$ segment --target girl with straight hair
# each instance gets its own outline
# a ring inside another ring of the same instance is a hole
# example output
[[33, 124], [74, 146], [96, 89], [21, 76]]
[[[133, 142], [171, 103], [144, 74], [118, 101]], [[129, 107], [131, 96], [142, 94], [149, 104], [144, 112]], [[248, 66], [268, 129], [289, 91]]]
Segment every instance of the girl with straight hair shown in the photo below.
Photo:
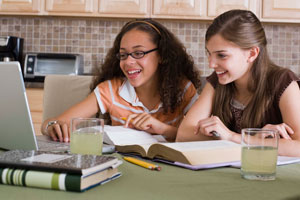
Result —
[[208, 140], [213, 139], [229, 140], [237, 143], [241, 143], [241, 128], [262, 128], [279, 130], [280, 138], [278, 151], [280, 155], [293, 156], [300, 156], [300, 98], [299, 79], [291, 70], [278, 66], [271, 61], [268, 55], [267, 48], [267, 41], [264, 29], [258, 18], [251, 11], [243, 10], [230, 10], [217, 17], [209, 27], [205, 37], [207, 54], [210, 68], [215, 71], [207, 78], [208, 83], [204, 87], [201, 94], [184, 119], [179, 128], [176, 141]]

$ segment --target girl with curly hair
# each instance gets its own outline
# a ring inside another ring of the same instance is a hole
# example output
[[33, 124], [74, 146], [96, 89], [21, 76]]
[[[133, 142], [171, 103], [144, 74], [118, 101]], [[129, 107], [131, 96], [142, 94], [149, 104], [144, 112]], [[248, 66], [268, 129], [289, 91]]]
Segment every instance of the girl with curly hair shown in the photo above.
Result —
[[110, 117], [112, 125], [120, 125], [146, 131], [152, 134], [158, 134], [163, 135], [168, 141], [174, 141], [177, 133], [177, 127], [188, 110], [198, 97], [197, 90], [200, 86], [199, 74], [195, 70], [193, 61], [182, 44], [166, 27], [155, 21], [148, 19], [138, 20], [127, 22], [117, 36], [112, 47], [109, 51], [101, 68], [99, 68], [91, 87], [93, 91], [86, 99], [66, 111], [56, 118], [47, 120], [42, 124], [44, 134], [50, 135], [53, 140], [56, 140], [68, 142], [70, 134], [68, 130], [70, 119], [74, 117], [90, 117], [99, 112], [102, 114], [108, 113]]

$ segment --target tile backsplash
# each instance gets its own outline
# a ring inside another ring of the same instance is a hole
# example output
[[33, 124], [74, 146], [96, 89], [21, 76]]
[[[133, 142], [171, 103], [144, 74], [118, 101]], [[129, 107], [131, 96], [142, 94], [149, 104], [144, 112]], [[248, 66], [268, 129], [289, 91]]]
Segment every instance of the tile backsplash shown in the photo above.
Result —
[[[115, 37], [121, 28], [128, 20], [123, 19], [81, 18], [40, 17], [14, 17], [2, 16], [0, 19], [0, 36], [15, 36], [24, 38], [24, 53], [31, 52], [73, 53], [83, 54], [84, 58], [85, 73], [89, 73], [93, 67], [98, 67], [103, 60], [108, 50], [112, 45]], [[288, 67], [296, 73], [300, 75], [300, 24], [264, 24], [265, 29], [268, 40], [268, 50], [271, 58], [277, 65]], [[208, 68], [207, 59], [205, 54], [204, 41], [205, 32], [210, 22], [199, 21], [157, 20], [163, 24], [181, 40], [187, 49], [188, 53], [192, 55], [196, 65], [202, 73], [202, 75], [208, 75], [213, 71]]]

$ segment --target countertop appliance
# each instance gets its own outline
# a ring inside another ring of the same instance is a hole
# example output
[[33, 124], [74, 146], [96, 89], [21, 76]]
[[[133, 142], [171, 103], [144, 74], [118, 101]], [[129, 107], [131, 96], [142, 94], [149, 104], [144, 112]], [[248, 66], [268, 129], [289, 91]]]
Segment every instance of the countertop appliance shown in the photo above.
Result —
[[24, 77], [25, 81], [34, 82], [43, 82], [46, 75], [54, 74], [71, 75], [82, 75], [84, 72], [83, 60], [83, 56], [79, 54], [70, 54], [50, 53], [27, 53], [25, 57], [24, 66]]
[[15, 61], [19, 61], [22, 67], [23, 61], [23, 47], [24, 39], [22, 38], [11, 36], [3, 36], [1, 37], [0, 38], [0, 61], [6, 61], [4, 62]]

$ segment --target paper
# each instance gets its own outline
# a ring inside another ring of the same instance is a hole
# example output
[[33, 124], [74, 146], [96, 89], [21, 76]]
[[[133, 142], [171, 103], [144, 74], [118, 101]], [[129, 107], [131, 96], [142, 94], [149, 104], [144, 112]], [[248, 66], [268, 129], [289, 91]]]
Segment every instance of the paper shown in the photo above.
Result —
[[[292, 157], [282, 156], [278, 156], [277, 161], [277, 166], [289, 164], [295, 163], [299, 163], [300, 161], [300, 157]], [[230, 166], [235, 168], [239, 168], [241, 167], [241, 163], [239, 162], [236, 163]]]
[[21, 161], [34, 162], [49, 163], [53, 163], [70, 158], [71, 157], [73, 156], [65, 155], [49, 154], [40, 154], [40, 155], [28, 157], [23, 159], [21, 159]]
[[216, 141], [211, 140], [209, 141], [201, 141], [201, 146], [199, 145], [199, 141], [189, 142], [165, 143], [164, 145], [176, 150], [184, 152], [185, 151], [190, 151], [202, 149], [204, 150], [209, 149], [213, 149], [224, 148], [232, 146], [240, 146], [240, 144], [229, 142], [231, 141], [221, 140], [214, 140]]
[[189, 169], [194, 170], [209, 169], [222, 167], [226, 167], [238, 164], [239, 162], [240, 161], [232, 162], [227, 162], [221, 163], [209, 164], [195, 165], [191, 165], [179, 162], [174, 162], [161, 159], [155, 158], [154, 157], [153, 161], [160, 162], [172, 165]]
[[166, 142], [165, 138], [163, 136], [159, 135], [151, 135], [151, 134], [144, 131], [141, 131], [129, 128], [125, 128], [122, 126], [113, 126], [105, 125], [104, 128], [105, 133], [104, 136], [104, 142], [110, 144], [119, 145], [117, 146], [127, 145], [140, 144], [138, 145], [145, 144], [151, 144], [161, 142]]
[[[193, 170], [209, 169], [223, 167], [227, 167], [240, 168], [241, 166], [241, 165], [240, 161], [232, 162], [219, 163], [213, 164], [195, 165], [191, 165], [183, 163], [178, 162], [174, 162], [166, 160], [156, 158], [152, 161], [160, 162], [168, 164], [185, 168]], [[293, 157], [279, 156], [278, 155], [277, 166], [291, 164], [296, 163], [300, 163], [300, 157]]]

